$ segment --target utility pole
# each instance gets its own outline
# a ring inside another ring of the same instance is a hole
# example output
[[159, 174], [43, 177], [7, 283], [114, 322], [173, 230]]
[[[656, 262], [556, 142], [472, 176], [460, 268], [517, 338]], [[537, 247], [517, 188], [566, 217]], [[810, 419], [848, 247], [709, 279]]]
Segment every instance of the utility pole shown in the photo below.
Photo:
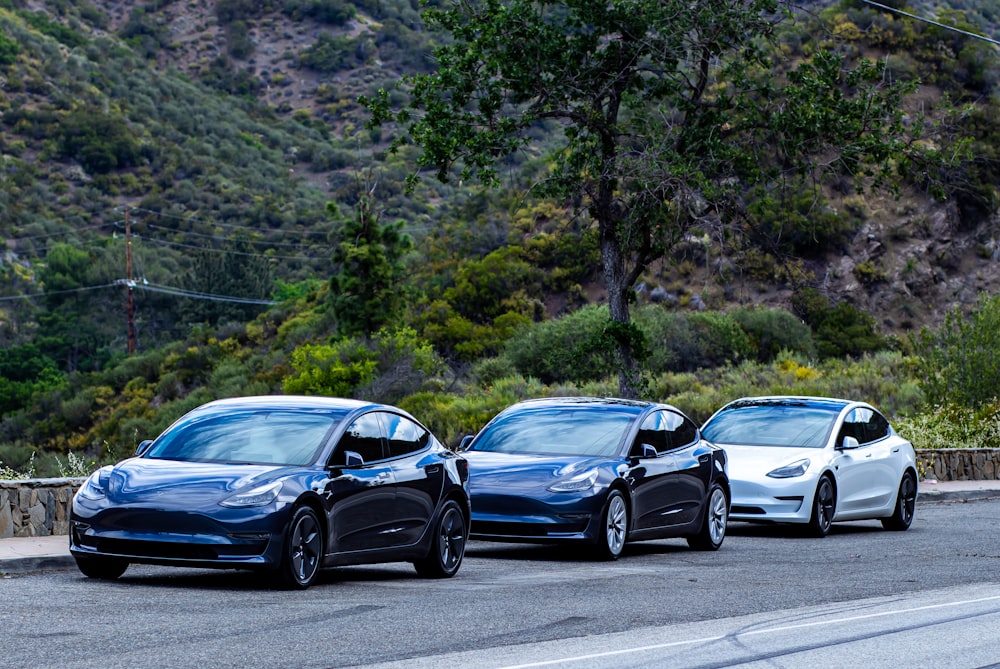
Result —
[[128, 345], [128, 355], [134, 354], [136, 348], [135, 339], [134, 306], [134, 301], [133, 297], [134, 285], [132, 274], [131, 231], [130, 227], [129, 207], [126, 203], [125, 208], [126, 267], [127, 307]]

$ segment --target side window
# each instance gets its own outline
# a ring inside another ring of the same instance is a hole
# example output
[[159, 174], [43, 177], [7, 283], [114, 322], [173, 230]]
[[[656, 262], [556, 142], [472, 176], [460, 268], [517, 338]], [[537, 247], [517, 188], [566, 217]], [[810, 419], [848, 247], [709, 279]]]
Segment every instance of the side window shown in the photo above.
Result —
[[692, 421], [679, 414], [667, 411], [663, 412], [669, 433], [669, 440], [672, 448], [679, 448], [690, 445], [698, 438], [698, 428]]
[[396, 457], [422, 450], [429, 443], [430, 433], [419, 425], [402, 416], [385, 412], [381, 417], [386, 430], [389, 457]]
[[346, 463], [345, 452], [350, 451], [359, 454], [365, 463], [384, 459], [382, 431], [377, 417], [373, 412], [360, 417], [351, 424], [345, 432], [337, 446], [334, 456], [334, 464], [342, 464]]
[[655, 412], [646, 417], [641, 425], [634, 442], [630, 451], [630, 455], [637, 457], [641, 457], [644, 451], [643, 446], [648, 445], [653, 447], [657, 453], [662, 453], [669, 449], [669, 445], [666, 431], [662, 419], [662, 412]]
[[853, 410], [846, 418], [841, 431], [840, 439], [846, 436], [853, 436], [862, 445], [877, 441], [889, 435], [889, 423], [882, 415], [871, 409], [861, 407]]

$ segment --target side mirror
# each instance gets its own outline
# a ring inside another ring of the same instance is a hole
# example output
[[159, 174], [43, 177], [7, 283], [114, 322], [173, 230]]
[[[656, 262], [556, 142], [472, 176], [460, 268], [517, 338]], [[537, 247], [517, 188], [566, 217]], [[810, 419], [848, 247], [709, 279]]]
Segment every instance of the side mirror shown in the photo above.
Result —
[[646, 458], [655, 458], [659, 456], [655, 447], [644, 442], [641, 446], [642, 453], [641, 457]]
[[136, 448], [133, 456], [141, 456], [147, 451], [149, 447], [154, 441], [150, 439], [147, 439], [140, 442]]
[[462, 439], [457, 449], [457, 452], [462, 452], [466, 451], [471, 444], [472, 440], [474, 439], [474, 435], [465, 435]]
[[364, 464], [364, 459], [360, 454], [354, 451], [346, 450], [344, 453], [344, 466], [349, 467], [360, 466]]
[[851, 450], [859, 448], [860, 444], [856, 438], [852, 436], [845, 436], [842, 441], [840, 448], [843, 450]]

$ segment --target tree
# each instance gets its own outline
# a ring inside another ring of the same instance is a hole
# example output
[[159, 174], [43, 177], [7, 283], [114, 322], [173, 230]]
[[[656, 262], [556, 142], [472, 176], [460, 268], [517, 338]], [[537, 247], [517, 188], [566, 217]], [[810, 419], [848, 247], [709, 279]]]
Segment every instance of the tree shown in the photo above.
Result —
[[200, 322], [215, 325], [225, 322], [246, 322], [252, 319], [264, 309], [273, 286], [271, 261], [255, 251], [249, 240], [241, 238], [233, 240], [225, 250], [208, 250], [197, 252], [193, 267], [184, 280], [185, 288], [199, 298], [188, 300], [183, 310], [184, 318], [189, 322]]
[[[391, 224], [380, 223], [381, 212], [374, 210], [373, 188], [367, 188], [356, 205], [356, 216], [346, 221], [339, 243], [333, 254], [335, 273], [330, 280], [330, 300], [337, 322], [338, 332], [343, 336], [369, 335], [383, 327], [395, 325], [394, 320], [400, 313], [406, 298], [402, 285], [405, 274], [404, 256], [413, 246], [412, 239], [401, 231], [402, 221]], [[328, 205], [329, 211], [336, 211], [333, 203]]]
[[[782, 200], [770, 196], [797, 183], [810, 184], [827, 174], [855, 177], [875, 185], [885, 184], [902, 164], [905, 135], [901, 99], [913, 86], [884, 81], [880, 65], [862, 59], [853, 64], [824, 50], [795, 64], [785, 61], [780, 49], [773, 49], [777, 24], [791, 14], [786, 2], [775, 0], [571, 0], [565, 3], [546, 0], [449, 0], [424, 9], [425, 22], [448, 35], [435, 52], [438, 72], [404, 77], [399, 83], [410, 95], [404, 108], [392, 108], [389, 90], [362, 100], [371, 113], [370, 126], [396, 122], [403, 129], [391, 148], [414, 142], [422, 148], [417, 168], [432, 167], [441, 182], [456, 177], [498, 187], [501, 162], [525, 148], [551, 147], [551, 164], [535, 191], [585, 209], [596, 224], [610, 311], [609, 332], [617, 342], [620, 392], [629, 398], [638, 394], [639, 372], [634, 353], [644, 345], [628, 313], [633, 286], [652, 261], [664, 255], [694, 227], [726, 226], [730, 231], [754, 226], [755, 211], [746, 204]], [[537, 130], [554, 122], [562, 130], [559, 136]], [[408, 182], [412, 188], [419, 179], [412, 173]]]

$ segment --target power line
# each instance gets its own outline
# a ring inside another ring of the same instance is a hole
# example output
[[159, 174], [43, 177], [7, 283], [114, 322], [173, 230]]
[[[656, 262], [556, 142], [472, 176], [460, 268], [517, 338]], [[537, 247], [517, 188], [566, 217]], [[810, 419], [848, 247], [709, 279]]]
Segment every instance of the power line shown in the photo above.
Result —
[[1000, 41], [995, 40], [988, 37], [967, 31], [932, 20], [922, 17], [869, 0], [861, 0], [866, 4], [919, 21], [927, 23], [944, 29], [949, 30], [977, 39], [989, 42], [996, 45], [1000, 45]]
[[[276, 301], [228, 296], [176, 288], [154, 284], [144, 280], [141, 282], [133, 282], [136, 289], [148, 290], [154, 292], [196, 299], [219, 301], [243, 304], [270, 305], [278, 304]], [[120, 284], [124, 280], [119, 280]]]

